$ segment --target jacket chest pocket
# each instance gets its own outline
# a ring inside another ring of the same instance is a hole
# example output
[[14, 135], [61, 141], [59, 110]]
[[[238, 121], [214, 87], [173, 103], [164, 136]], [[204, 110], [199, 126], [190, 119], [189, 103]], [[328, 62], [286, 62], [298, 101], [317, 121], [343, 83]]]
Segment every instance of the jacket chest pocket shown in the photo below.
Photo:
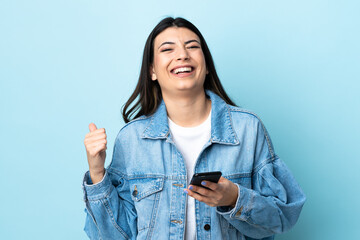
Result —
[[155, 221], [159, 206], [160, 195], [164, 185], [164, 177], [143, 177], [139, 178], [129, 179], [130, 191], [131, 197], [134, 202], [135, 208], [137, 212], [137, 226], [139, 232], [148, 228], [152, 228]]

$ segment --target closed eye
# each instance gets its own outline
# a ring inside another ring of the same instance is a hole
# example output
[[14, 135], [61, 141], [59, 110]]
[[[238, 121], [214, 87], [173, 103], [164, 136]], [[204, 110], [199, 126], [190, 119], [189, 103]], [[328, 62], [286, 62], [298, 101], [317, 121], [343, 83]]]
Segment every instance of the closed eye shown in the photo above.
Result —
[[170, 51], [173, 49], [169, 48], [166, 48], [168, 49], [163, 49], [159, 52], [163, 52]]
[[191, 46], [188, 48], [201, 48], [198, 46]]

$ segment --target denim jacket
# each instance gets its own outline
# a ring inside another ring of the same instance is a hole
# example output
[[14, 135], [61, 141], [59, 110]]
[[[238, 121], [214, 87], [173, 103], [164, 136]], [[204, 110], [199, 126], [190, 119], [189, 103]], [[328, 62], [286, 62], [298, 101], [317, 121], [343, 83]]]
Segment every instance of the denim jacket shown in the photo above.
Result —
[[[105, 175], [101, 182], [93, 185], [88, 171], [84, 176], [83, 185], [87, 216], [84, 230], [91, 239], [146, 239], [167, 240], [184, 239], [187, 195], [183, 190], [188, 187], [186, 167], [183, 158], [173, 142], [168, 123], [166, 107], [163, 101], [152, 116], [142, 116], [125, 125], [119, 132], [115, 142], [112, 161], [105, 171]], [[202, 150], [196, 162], [194, 172], [222, 171], [223, 176], [238, 186], [238, 197], [235, 207], [212, 207], [196, 200], [195, 205], [197, 240], [241, 239], [242, 240], [256, 239], [273, 240], [274, 235], [288, 230], [296, 223], [305, 200], [305, 195], [284, 162], [276, 155], [269, 136], [263, 124], [256, 115], [243, 109], [226, 104], [221, 98], [207, 89], [206, 94], [210, 97], [212, 106], [211, 127], [211, 137]]]

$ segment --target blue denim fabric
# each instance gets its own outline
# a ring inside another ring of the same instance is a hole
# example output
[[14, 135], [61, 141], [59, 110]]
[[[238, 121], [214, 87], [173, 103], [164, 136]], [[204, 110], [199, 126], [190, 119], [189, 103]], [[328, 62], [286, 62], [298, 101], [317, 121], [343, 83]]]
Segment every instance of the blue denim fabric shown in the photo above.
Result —
[[[85, 175], [83, 185], [87, 216], [84, 230], [91, 239], [183, 239], [186, 219], [186, 195], [182, 190], [187, 187], [187, 175], [184, 161], [180, 153], [176, 148], [169, 129], [165, 105], [163, 101], [153, 116], [144, 116], [130, 122], [121, 129], [116, 139], [112, 161], [108, 168], [102, 181], [92, 185], [88, 171]], [[195, 172], [221, 171], [224, 177], [238, 185], [238, 199], [235, 207], [211, 207], [196, 200], [196, 227], [198, 240], [244, 239], [274, 239], [274, 235], [288, 230], [296, 223], [305, 200], [305, 195], [284, 162], [276, 155], [269, 136], [263, 124], [256, 115], [243, 109], [226, 104], [223, 100], [211, 91], [205, 91], [211, 100], [212, 107], [211, 128], [211, 138], [204, 147], [195, 165]]]

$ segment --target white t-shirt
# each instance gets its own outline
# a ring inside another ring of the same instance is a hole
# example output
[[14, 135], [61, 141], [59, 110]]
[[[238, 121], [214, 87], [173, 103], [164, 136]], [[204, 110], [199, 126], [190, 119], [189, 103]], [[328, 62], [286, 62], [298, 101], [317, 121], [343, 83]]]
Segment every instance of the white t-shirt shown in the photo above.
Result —
[[[171, 134], [177, 148], [183, 156], [187, 170], [187, 183], [189, 183], [193, 175], [196, 161], [200, 153], [204, 146], [209, 140], [211, 136], [211, 111], [209, 115], [204, 122], [197, 126], [193, 127], [183, 127], [176, 124], [168, 117], [169, 126]], [[196, 228], [195, 205], [195, 199], [188, 196], [187, 201], [185, 233], [185, 240], [196, 240]]]

